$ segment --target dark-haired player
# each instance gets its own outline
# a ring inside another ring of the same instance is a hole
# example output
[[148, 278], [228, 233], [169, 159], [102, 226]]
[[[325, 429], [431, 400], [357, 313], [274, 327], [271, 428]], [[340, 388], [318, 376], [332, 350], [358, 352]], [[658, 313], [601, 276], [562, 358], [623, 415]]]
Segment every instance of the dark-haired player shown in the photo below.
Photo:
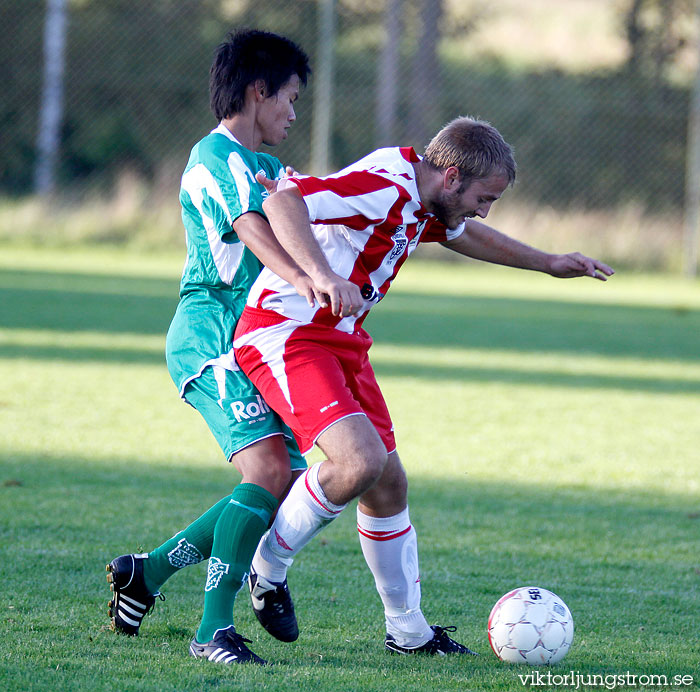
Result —
[[244, 29], [230, 35], [216, 50], [210, 73], [210, 103], [219, 125], [194, 146], [182, 177], [180, 199], [187, 243], [187, 257], [180, 286], [180, 301], [167, 335], [166, 355], [169, 371], [183, 399], [201, 413], [227, 458], [243, 476], [240, 484], [190, 525], [149, 553], [122, 555], [106, 565], [114, 594], [109, 611], [116, 631], [136, 636], [163, 583], [179, 569], [208, 559], [203, 616], [189, 650], [193, 656], [223, 663], [265, 662], [249, 650], [233, 625], [233, 603], [248, 571], [252, 555], [293, 475], [306, 465], [291, 434], [237, 366], [233, 356], [232, 337], [247, 296], [264, 263], [269, 264], [311, 302], [315, 296], [311, 281], [280, 247], [268, 225], [261, 204], [268, 193], [255, 177], [262, 174], [271, 181], [285, 174], [279, 159], [257, 151], [261, 144], [275, 146], [283, 140], [295, 119], [294, 105], [310, 71], [306, 54], [290, 40], [272, 33]]

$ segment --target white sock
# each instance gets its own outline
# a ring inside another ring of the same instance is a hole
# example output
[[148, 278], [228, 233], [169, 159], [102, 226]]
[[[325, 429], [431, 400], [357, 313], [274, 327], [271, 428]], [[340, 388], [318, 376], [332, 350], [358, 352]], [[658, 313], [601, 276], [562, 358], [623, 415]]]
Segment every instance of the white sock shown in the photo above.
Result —
[[366, 515], [357, 508], [357, 516], [361, 547], [366, 561], [375, 579], [376, 587], [384, 606], [387, 632], [392, 635], [401, 647], [418, 647], [433, 638], [433, 633], [420, 608], [421, 595], [416, 533], [410, 522], [408, 508], [393, 517], [379, 518]]
[[276, 517], [271, 528], [262, 538], [252, 562], [254, 570], [272, 583], [281, 583], [286, 577], [286, 571], [299, 551], [318, 533], [342, 512], [346, 505], [335, 505], [327, 499], [318, 480], [318, 474], [322, 462], [314, 465], [295, 482], [288, 495], [280, 506]]
[[286, 558], [278, 556], [269, 549], [268, 544], [268, 539], [271, 532], [268, 530], [262, 537], [259, 543], [255, 554], [252, 561], [252, 566], [256, 573], [262, 576], [268, 581], [277, 584], [284, 582], [288, 568], [293, 564], [293, 557]]

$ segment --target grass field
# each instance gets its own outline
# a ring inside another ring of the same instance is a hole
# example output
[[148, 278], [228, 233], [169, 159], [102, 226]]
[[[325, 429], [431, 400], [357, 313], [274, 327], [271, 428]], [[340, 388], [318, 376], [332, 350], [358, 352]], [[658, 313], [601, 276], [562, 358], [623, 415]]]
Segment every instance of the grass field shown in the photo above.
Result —
[[188, 658], [186, 649], [200, 616], [205, 565], [184, 570], [163, 587], [167, 598], [146, 621], [138, 640], [115, 636], [108, 628], [105, 563], [119, 553], [153, 548], [229, 491], [237, 481], [197, 413], [179, 401], [163, 361], [164, 334], [175, 305], [181, 254], [163, 257], [108, 250], [40, 251], [6, 247], [0, 255], [0, 655], [0, 690], [308, 690], [322, 691], [519, 690], [528, 668], [501, 664], [489, 651], [485, 630], [489, 610], [501, 594], [517, 586], [535, 584], [557, 592], [573, 611], [577, 635], [568, 657], [550, 672], [611, 675], [693, 676], [689, 689], [700, 687], [700, 284], [667, 277], [619, 274], [606, 284], [589, 280], [559, 281], [535, 274], [463, 264], [410, 263], [367, 325], [374, 336], [373, 361], [395, 419], [400, 452], [409, 474], [411, 518], [419, 534], [424, 609], [431, 622], [458, 626], [457, 638], [484, 654], [476, 659], [397, 658], [384, 654], [382, 608], [360, 553], [351, 508], [299, 557], [289, 577], [303, 634], [295, 645], [277, 643], [258, 627], [243, 596], [234, 609], [238, 629], [253, 640], [252, 650], [277, 664], [271, 668], [221, 667]]

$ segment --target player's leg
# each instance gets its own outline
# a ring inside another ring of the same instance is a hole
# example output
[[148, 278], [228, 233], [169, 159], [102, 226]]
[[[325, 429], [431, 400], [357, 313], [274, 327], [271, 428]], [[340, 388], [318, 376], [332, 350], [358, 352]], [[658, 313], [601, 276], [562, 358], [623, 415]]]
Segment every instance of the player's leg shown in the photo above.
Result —
[[[265, 543], [273, 558], [282, 558], [281, 566], [276, 561], [271, 565], [273, 570], [285, 570], [299, 551], [318, 533], [342, 512], [347, 503], [377, 480], [386, 461], [386, 450], [376, 431], [365, 415], [360, 414], [346, 417], [336, 422], [319, 436], [318, 445], [327, 456], [327, 460], [314, 465], [295, 482], [287, 496], [280, 506]], [[279, 581], [275, 578], [283, 575], [279, 572], [271, 574], [266, 564], [271, 562], [264, 557], [258, 563], [258, 554], [252, 565], [272, 581]], [[333, 488], [332, 493], [327, 493], [326, 484]], [[321, 479], [325, 475], [325, 484]]]
[[203, 644], [214, 639], [217, 632], [233, 626], [233, 606], [235, 598], [247, 576], [251, 560], [260, 538], [268, 526], [272, 514], [277, 506], [277, 497], [287, 485], [288, 477], [275, 483], [261, 476], [258, 469], [263, 468], [276, 458], [286, 458], [286, 448], [280, 434], [257, 442], [234, 455], [234, 462], [243, 472], [242, 482], [233, 491], [219, 517], [214, 530], [211, 554], [209, 559], [205, 591], [203, 616], [196, 635], [197, 642]]
[[198, 410], [211, 408], [207, 416], [210, 421], [221, 411], [226, 415], [227, 432], [219, 440], [224, 450], [230, 452], [230, 459], [242, 475], [242, 481], [231, 493], [215, 524], [205, 587], [203, 616], [190, 648], [191, 655], [209, 658], [213, 651], [223, 649], [246, 659], [249, 653], [233, 626], [233, 607], [236, 595], [245, 581], [255, 549], [278, 505], [278, 499], [286, 489], [291, 479], [290, 459], [279, 419], [266, 405], [255, 388], [240, 371], [213, 372], [218, 385], [217, 397], [197, 404]]
[[[148, 553], [125, 555], [116, 558], [107, 565], [108, 577], [114, 595], [109, 604], [109, 613], [114, 631], [132, 636], [137, 636], [145, 615], [152, 609], [161, 586], [175, 573], [185, 567], [196, 564], [210, 557], [216, 523], [229, 501], [229, 495], [218, 501], [188, 526]], [[227, 416], [216, 403], [219, 388], [213, 368], [207, 368], [200, 376], [192, 380], [185, 389], [185, 399], [203, 416], [225, 453], [232, 452], [227, 447], [230, 434]]]
[[161, 587], [172, 575], [185, 567], [196, 564], [210, 557], [215, 527], [221, 513], [228, 503], [230, 495], [220, 500], [183, 530], [179, 532], [149, 553], [124, 555], [117, 557], [107, 565], [108, 576], [114, 595], [109, 605], [109, 613], [114, 631], [133, 636], [137, 635], [144, 616], [152, 609]]
[[[205, 590], [204, 613], [197, 633], [190, 645], [190, 652], [193, 656], [216, 660], [220, 657], [237, 656], [236, 661], [265, 662], [247, 649], [246, 640], [234, 630], [232, 613], [235, 597], [247, 575], [252, 557], [261, 536], [270, 521], [265, 521], [277, 508], [277, 496], [284, 497], [290, 485], [290, 457], [294, 468], [292, 475], [297, 476], [306, 465], [295, 444], [278, 434], [250, 445], [233, 456], [232, 461], [243, 476], [241, 484], [235, 488], [216, 525]], [[289, 618], [298, 635], [293, 605], [287, 591], [287, 600], [280, 614]], [[287, 459], [285, 465], [273, 470], [269, 469], [275, 460]], [[269, 598], [277, 596], [273, 589]]]
[[[347, 502], [371, 486], [381, 474], [387, 459], [387, 446], [354, 397], [348, 381], [361, 365], [364, 350], [368, 345], [366, 340], [324, 328], [293, 328], [291, 334], [285, 334], [282, 345], [272, 338], [253, 345], [237, 347], [237, 359], [270, 403], [295, 431], [303, 449], [309, 449], [316, 442], [328, 459], [312, 467], [295, 483], [285, 501], [281, 504], [272, 527], [261, 542], [253, 560], [251, 576], [262, 577], [268, 585], [286, 585], [286, 572], [296, 554], [341, 512]], [[259, 587], [251, 590], [253, 606], [259, 620], [270, 634], [284, 641], [291, 641], [275, 610], [266, 606], [264, 593]], [[262, 580], [258, 579], [251, 586], [259, 586]]]
[[384, 644], [389, 651], [405, 654], [414, 653], [440, 654], [473, 652], [450, 638], [443, 627], [429, 625], [421, 609], [421, 590], [416, 531], [411, 523], [407, 503], [407, 478], [397, 453], [392, 451], [381, 479], [361, 496], [357, 509], [357, 525], [363, 554], [375, 580], [376, 587], [384, 606], [387, 636]]
[[[252, 562], [250, 587], [252, 604], [258, 620], [271, 635], [282, 641], [294, 641], [298, 636], [298, 627], [287, 585], [287, 571], [296, 556], [314, 537], [340, 514], [346, 505], [344, 499], [351, 500], [360, 491], [373, 483], [386, 458], [386, 449], [376, 431], [365, 415], [360, 414], [346, 417], [336, 422], [319, 437], [318, 445], [329, 458], [313, 466], [296, 481], [285, 500], [281, 503], [273, 525], [260, 542]], [[334, 493], [330, 498], [320, 478], [324, 470]], [[364, 485], [359, 485], [358, 478], [363, 479]]]
[[[286, 570], [293, 563], [291, 559], [282, 561], [271, 553], [268, 558], [259, 558], [261, 546], [266, 546], [267, 531], [260, 540], [257, 548], [258, 566], [260, 573], [256, 570], [256, 559], [252, 560], [248, 579], [252, 607], [260, 623], [268, 632], [281, 641], [292, 642], [298, 638], [299, 632], [294, 605], [287, 585]], [[308, 469], [295, 441], [286, 439], [291, 466], [292, 479], [283, 492], [280, 502], [285, 499], [296, 481]], [[273, 569], [267, 570], [268, 565]]]
[[[260, 486], [277, 497], [283, 497], [290, 482], [290, 467], [285, 450], [280, 447], [280, 441], [272, 442], [273, 447], [259, 455], [256, 449], [245, 449], [237, 453], [233, 452], [239, 442], [232, 442], [230, 414], [223, 412], [218, 400], [219, 385], [215, 378], [229, 379], [228, 390], [237, 389], [240, 375], [227, 371], [216, 374], [214, 368], [209, 368], [186, 388], [186, 399], [202, 414], [223, 450], [243, 477], [242, 482]], [[210, 558], [215, 528], [222, 511], [230, 503], [231, 495], [223, 498], [188, 526], [148, 554], [148, 561], [143, 564], [145, 586], [153, 593], [157, 592], [167, 579], [182, 568]], [[236, 413], [245, 421], [251, 420], [240, 416], [245, 410], [240, 399], [235, 399], [234, 420]], [[253, 401], [247, 401], [247, 407], [258, 406], [250, 411], [254, 413], [262, 406], [253, 393]], [[295, 463], [303, 469], [307, 465], [296, 450]], [[285, 446], [294, 453], [295, 446], [293, 442]], [[247, 394], [245, 389], [241, 395], [244, 400]], [[250, 385], [246, 382], [246, 390]]]
[[[151, 609], [160, 586], [176, 571], [211, 557], [216, 527], [220, 524], [219, 533], [222, 537], [229, 533], [233, 525], [245, 526], [250, 520], [244, 512], [239, 523], [232, 508], [232, 501], [258, 509], [264, 514], [276, 511], [277, 497], [284, 493], [290, 479], [289, 456], [280, 434], [283, 424], [265, 405], [258, 393], [242, 373], [222, 369], [209, 368], [186, 387], [185, 397], [202, 415], [228, 458], [233, 460], [244, 477], [243, 484], [218, 502], [183, 530], [149, 553], [140, 555], [124, 555], [108, 564], [109, 576], [115, 596], [110, 604], [110, 614], [115, 630], [136, 636], [144, 615]], [[262, 532], [267, 527], [266, 522], [256, 535], [243, 528], [244, 535], [252, 535], [253, 551]], [[306, 465], [297, 448], [293, 453], [297, 469]], [[256, 444], [256, 438], [270, 439], [267, 443]], [[208, 614], [215, 613], [217, 609], [211, 606]], [[295, 449], [292, 441], [289, 449]]]
[[357, 526], [364, 557], [375, 579], [376, 587], [384, 605], [387, 633], [402, 646], [421, 646], [431, 639], [433, 633], [420, 608], [421, 596], [416, 532], [411, 524], [407, 504], [407, 482], [406, 475], [396, 452], [392, 452], [383, 476], [372, 488], [361, 496], [357, 509]]

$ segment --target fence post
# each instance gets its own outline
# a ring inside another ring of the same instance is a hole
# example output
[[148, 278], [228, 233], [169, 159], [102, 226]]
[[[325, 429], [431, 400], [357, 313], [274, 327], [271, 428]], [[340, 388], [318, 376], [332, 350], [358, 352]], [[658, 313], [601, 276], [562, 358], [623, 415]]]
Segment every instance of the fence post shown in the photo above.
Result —
[[311, 141], [311, 155], [310, 166], [311, 172], [317, 175], [321, 175], [329, 172], [331, 157], [331, 129], [333, 98], [334, 63], [335, 23], [335, 0], [318, 0], [319, 7], [317, 55], [315, 69]]
[[686, 167], [686, 183], [684, 213], [684, 255], [685, 273], [690, 277], [695, 277], [697, 272], [699, 236], [700, 232], [700, 0], [696, 0], [696, 26], [698, 30], [697, 49], [698, 63], [694, 82], [691, 93], [688, 122], [688, 137]]
[[375, 144], [377, 146], [394, 146], [398, 101], [398, 86], [400, 82], [400, 48], [403, 25], [403, 0], [387, 0], [383, 18], [384, 40], [378, 61], [377, 78], [375, 97]]
[[44, 60], [43, 81], [37, 138], [37, 159], [35, 171], [35, 191], [42, 195], [50, 194], [55, 188], [55, 174], [60, 142], [60, 130], [63, 107], [63, 84], [65, 57], [66, 13], [66, 0], [47, 0], [47, 6], [44, 30]]

